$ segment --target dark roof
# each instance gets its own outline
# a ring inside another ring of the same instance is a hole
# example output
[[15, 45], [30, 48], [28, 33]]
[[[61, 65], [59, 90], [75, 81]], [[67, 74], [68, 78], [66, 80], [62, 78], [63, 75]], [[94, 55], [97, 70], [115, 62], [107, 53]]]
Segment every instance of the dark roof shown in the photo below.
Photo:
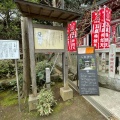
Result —
[[29, 2], [22, 0], [14, 0], [23, 16], [25, 17], [38, 18], [36, 19], [48, 20], [58, 22], [67, 22], [75, 20], [80, 17], [80, 14], [74, 12], [68, 11], [61, 9], [60, 9], [53, 7], [47, 6], [42, 4], [38, 4], [30, 2]]

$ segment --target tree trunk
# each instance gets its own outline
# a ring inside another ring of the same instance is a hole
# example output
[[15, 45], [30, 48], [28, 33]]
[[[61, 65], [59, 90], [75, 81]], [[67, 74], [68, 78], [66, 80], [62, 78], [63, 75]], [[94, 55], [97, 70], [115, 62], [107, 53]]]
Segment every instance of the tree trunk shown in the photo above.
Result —
[[26, 34], [28, 34], [27, 30], [28, 32], [27, 27], [27, 18], [23, 17], [21, 17], [21, 24], [22, 36], [22, 40], [23, 54], [23, 97], [27, 97], [29, 95], [30, 85], [31, 78], [30, 75], [30, 63], [29, 50], [28, 35]]

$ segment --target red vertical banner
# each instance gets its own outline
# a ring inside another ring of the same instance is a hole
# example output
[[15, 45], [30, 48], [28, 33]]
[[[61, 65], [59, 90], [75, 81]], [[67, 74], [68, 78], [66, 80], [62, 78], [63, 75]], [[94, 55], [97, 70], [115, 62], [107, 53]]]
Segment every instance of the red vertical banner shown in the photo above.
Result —
[[68, 46], [67, 44], [68, 48], [68, 52], [69, 51], [71, 47], [70, 44], [70, 26], [69, 25], [71, 24], [68, 24], [67, 29], [67, 40]]
[[68, 51], [69, 51], [73, 52], [77, 50], [76, 47], [77, 49], [77, 35], [76, 26], [76, 22], [74, 21], [69, 24], [68, 23], [67, 32], [68, 39], [67, 37], [68, 41]]
[[104, 5], [105, 13], [105, 39], [104, 46], [105, 48], [109, 48], [110, 44], [110, 29], [111, 15], [111, 9], [105, 6]]
[[111, 9], [107, 8], [109, 7], [104, 6], [104, 7], [99, 9], [99, 11], [92, 11], [91, 15], [92, 27], [91, 36], [92, 34], [92, 45], [93, 47], [94, 45], [95, 49], [100, 49], [109, 48], [110, 42], [110, 29], [111, 13]]
[[99, 49], [99, 31], [100, 25], [99, 12], [97, 11], [92, 11], [91, 14], [92, 28], [91, 34], [92, 36], [92, 46], [96, 47], [95, 48], [95, 49]]
[[111, 11], [108, 7], [104, 6], [104, 7], [99, 9], [100, 21], [100, 31], [99, 36], [100, 40], [99, 43], [100, 41], [99, 45], [100, 50], [101, 49], [105, 48], [109, 48], [110, 42], [110, 27], [111, 15]]
[[112, 40], [111, 38], [111, 43], [116, 43], [116, 25], [117, 24], [111, 26], [111, 34]]
[[100, 20], [100, 26], [99, 39], [99, 48], [102, 49], [106, 46], [104, 46], [105, 36], [105, 9], [104, 8], [100, 8], [99, 10]]

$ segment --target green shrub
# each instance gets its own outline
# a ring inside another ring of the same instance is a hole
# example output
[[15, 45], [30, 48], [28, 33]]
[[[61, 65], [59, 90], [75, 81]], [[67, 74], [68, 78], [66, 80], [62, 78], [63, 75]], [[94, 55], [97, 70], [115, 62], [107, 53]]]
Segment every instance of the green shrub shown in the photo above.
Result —
[[18, 61], [18, 74], [20, 74], [18, 75], [23, 74], [23, 63], [20, 61]]
[[36, 62], [39, 62], [45, 60], [45, 54], [43, 53], [37, 53], [36, 52], [35, 57]]
[[[8, 81], [4, 81], [0, 83], [0, 90], [5, 90], [10, 89], [14, 91], [17, 91], [17, 83], [16, 79], [15, 79]], [[23, 75], [21, 74], [20, 73], [18, 79], [19, 77], [19, 86], [20, 90], [22, 90], [23, 80]]]
[[[20, 92], [22, 90], [23, 82], [23, 74], [19, 74], [18, 78], [19, 80], [19, 86]], [[11, 88], [13, 91], [17, 91], [17, 81], [15, 80], [9, 83]]]
[[48, 64], [46, 60], [39, 62], [36, 64], [36, 73], [38, 73], [40, 71], [45, 71], [46, 66], [47, 67], [51, 68], [52, 67], [52, 63], [50, 61]]
[[[52, 65], [52, 64], [50, 61], [48, 64], [46, 60], [39, 62], [36, 64], [36, 75], [37, 85], [40, 86], [45, 83], [45, 68], [47, 67], [51, 69]], [[52, 74], [54, 72], [53, 70]]]
[[15, 71], [14, 66], [15, 68], [13, 61], [11, 60], [0, 60], [0, 78], [8, 78], [14, 75], [15, 73]]
[[[15, 62], [12, 60], [0, 60], [0, 79], [7, 78], [12, 78], [10, 77], [15, 76], [16, 72], [15, 74]], [[22, 62], [18, 62], [18, 74], [22, 74], [23, 70], [23, 63]]]
[[57, 103], [55, 99], [52, 91], [50, 90], [52, 89], [49, 89], [43, 88], [40, 92], [38, 96], [38, 100], [37, 109], [41, 117], [42, 116], [51, 114], [53, 110], [52, 107], [56, 105]]

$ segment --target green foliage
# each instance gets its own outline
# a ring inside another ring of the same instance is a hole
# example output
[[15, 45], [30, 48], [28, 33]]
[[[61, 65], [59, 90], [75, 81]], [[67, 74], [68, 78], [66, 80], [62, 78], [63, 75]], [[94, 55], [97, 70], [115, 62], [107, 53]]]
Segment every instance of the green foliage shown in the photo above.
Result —
[[35, 56], [36, 62], [42, 61], [45, 60], [45, 54], [43, 53], [36, 53]]
[[[9, 83], [12, 90], [13, 91], [17, 91], [17, 81], [15, 80]], [[18, 78], [19, 80], [19, 86], [20, 92], [22, 90], [23, 82], [23, 74], [20, 74]]]
[[53, 110], [52, 107], [56, 105], [57, 103], [55, 99], [52, 91], [50, 90], [52, 89], [49, 89], [43, 88], [40, 92], [38, 96], [38, 100], [37, 109], [41, 117], [42, 116], [51, 114]]
[[[11, 89], [13, 91], [17, 91], [17, 83], [16, 79], [11, 79], [13, 80], [9, 80], [5, 81], [5, 80], [1, 82], [0, 83], [0, 90], [4, 90]], [[19, 80], [19, 84], [20, 92], [22, 90], [23, 82], [23, 75], [21, 73], [18, 78]]]
[[16, 7], [13, 1], [14, 0], [1, 0], [0, 3], [0, 7], [2, 10], [6, 10], [13, 9]]
[[15, 73], [14, 65], [12, 61], [13, 60], [1, 60], [0, 63], [0, 78], [8, 78], [14, 75]]
[[[9, 78], [13, 76], [15, 76], [15, 64], [13, 60], [0, 60], [0, 79], [5, 78]], [[20, 61], [18, 64], [18, 74], [22, 74], [23, 70], [23, 65]]]
[[23, 74], [23, 63], [19, 61], [18, 62], [18, 73], [19, 75]]
[[[37, 85], [39, 86], [40, 84], [40, 86], [45, 83], [45, 69], [46, 67], [51, 68], [52, 67], [52, 63], [49, 62], [48, 64], [46, 60], [43, 61], [39, 62], [36, 64], [36, 75]], [[53, 72], [54, 72], [54, 71], [53, 70]]]
[[20, 40], [21, 36], [20, 23], [20, 15], [17, 9], [16, 10], [16, 6], [14, 2], [12, 1], [14, 0], [4, 0], [0, 1], [0, 19], [1, 17], [0, 22], [0, 37], [3, 39], [16, 39]]
[[36, 65], [36, 73], [39, 73], [39, 71], [44, 71], [45, 73], [45, 68], [47, 67], [51, 68], [52, 67], [52, 63], [47, 63], [47, 61], [45, 59], [44, 61], [38, 62]]

